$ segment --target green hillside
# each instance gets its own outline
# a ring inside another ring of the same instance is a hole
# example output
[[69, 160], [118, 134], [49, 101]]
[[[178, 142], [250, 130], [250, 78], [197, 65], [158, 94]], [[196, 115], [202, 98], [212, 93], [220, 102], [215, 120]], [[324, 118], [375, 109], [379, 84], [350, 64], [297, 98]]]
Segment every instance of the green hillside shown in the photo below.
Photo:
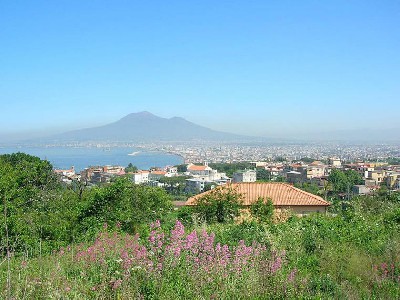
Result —
[[347, 201], [332, 198], [333, 205], [329, 214], [303, 217], [290, 216], [286, 222], [274, 223], [267, 203], [265, 208], [259, 203], [252, 209], [253, 217], [239, 224], [232, 216], [236, 214], [235, 197], [228, 199], [231, 203], [211, 203], [206, 207], [174, 209], [169, 195], [162, 189], [132, 184], [128, 179], [122, 178], [101, 186], [88, 188], [78, 182], [68, 185], [61, 184], [47, 161], [21, 153], [0, 156], [0, 207], [2, 215], [0, 223], [0, 298], [7, 299], [285, 299], [400, 299], [400, 194], [382, 189], [373, 196], [359, 196]]

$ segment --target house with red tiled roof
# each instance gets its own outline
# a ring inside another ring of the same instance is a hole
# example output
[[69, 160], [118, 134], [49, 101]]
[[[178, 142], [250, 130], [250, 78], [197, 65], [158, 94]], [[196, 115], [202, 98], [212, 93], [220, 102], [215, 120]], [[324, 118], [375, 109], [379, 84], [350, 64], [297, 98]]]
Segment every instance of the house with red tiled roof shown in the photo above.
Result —
[[209, 175], [212, 170], [213, 169], [206, 165], [199, 165], [189, 164], [187, 167], [187, 173], [188, 171], [190, 175], [195, 176], [209, 176]]
[[[242, 202], [243, 206], [248, 207], [259, 199], [260, 197], [264, 199], [271, 199], [276, 211], [282, 211], [289, 210], [299, 216], [306, 215], [312, 213], [325, 213], [330, 203], [319, 196], [304, 191], [286, 183], [255, 182], [253, 183], [237, 183], [216, 187], [216, 189], [232, 188], [233, 189], [242, 196]], [[195, 205], [199, 198], [203, 197], [208, 193], [212, 193], [212, 190], [197, 195], [190, 198], [186, 201], [186, 205]]]
[[200, 165], [188, 164], [186, 175], [194, 177], [186, 180], [186, 191], [190, 193], [197, 193], [202, 192], [207, 184], [214, 185], [223, 185], [230, 181], [230, 178], [225, 175], [227, 174], [218, 172], [218, 170], [213, 169], [206, 164], [204, 165]]

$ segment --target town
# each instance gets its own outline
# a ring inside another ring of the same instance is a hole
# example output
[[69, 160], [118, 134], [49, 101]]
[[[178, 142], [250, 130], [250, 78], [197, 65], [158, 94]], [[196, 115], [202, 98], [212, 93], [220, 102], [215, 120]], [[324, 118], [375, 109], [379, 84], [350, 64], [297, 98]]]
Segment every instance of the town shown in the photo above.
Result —
[[[90, 185], [110, 182], [115, 176], [128, 176], [133, 183], [166, 188], [168, 190], [180, 191], [180, 195], [191, 195], [200, 193], [228, 183], [266, 181], [281, 181], [301, 187], [307, 184], [311, 184], [322, 189], [326, 187], [329, 175], [335, 170], [353, 170], [362, 177], [362, 182], [346, 188], [345, 196], [371, 194], [384, 184], [389, 190], [400, 190], [400, 161], [389, 157], [398, 155], [398, 147], [387, 146], [353, 147], [341, 147], [340, 151], [342, 158], [327, 156], [334, 151], [321, 146], [307, 147], [301, 145], [293, 147], [280, 147], [276, 146], [267, 148], [254, 146], [228, 146], [211, 149], [206, 147], [179, 148], [179, 146], [169, 147], [168, 151], [181, 155], [185, 158], [185, 164], [176, 166], [154, 167], [148, 170], [140, 170], [133, 166], [90, 166], [79, 173], [75, 172], [74, 166], [67, 170], [55, 170], [62, 178], [64, 182], [71, 183], [75, 180]], [[311, 159], [312, 155], [319, 156], [321, 160]], [[263, 160], [257, 161], [251, 159], [267, 158]], [[165, 146], [157, 149], [167, 150]], [[148, 145], [146, 149], [155, 149]], [[230, 156], [230, 160], [222, 158]], [[372, 154], [378, 148], [378, 153]], [[228, 169], [228, 172], [218, 168]], [[221, 153], [227, 153], [224, 157]]]

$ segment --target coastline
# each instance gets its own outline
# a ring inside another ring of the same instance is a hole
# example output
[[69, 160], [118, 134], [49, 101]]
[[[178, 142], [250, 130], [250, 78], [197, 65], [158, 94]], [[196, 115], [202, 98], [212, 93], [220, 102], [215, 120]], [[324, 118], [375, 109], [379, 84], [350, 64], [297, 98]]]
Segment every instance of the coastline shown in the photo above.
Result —
[[[4, 147], [0, 148], [0, 154], [8, 154], [20, 152], [36, 156], [42, 159], [50, 161], [55, 169], [68, 169], [73, 165], [78, 173], [89, 166], [112, 165], [126, 166], [131, 163], [141, 169], [148, 169], [155, 166], [160, 167], [164, 167], [168, 165], [175, 165], [183, 163], [184, 159], [181, 155], [165, 151], [154, 151], [136, 147], [90, 147], [86, 146], [80, 147], [72, 146], [52, 146], [48, 145], [38, 146], [20, 146]], [[134, 152], [141, 152], [136, 155], [128, 155]]]

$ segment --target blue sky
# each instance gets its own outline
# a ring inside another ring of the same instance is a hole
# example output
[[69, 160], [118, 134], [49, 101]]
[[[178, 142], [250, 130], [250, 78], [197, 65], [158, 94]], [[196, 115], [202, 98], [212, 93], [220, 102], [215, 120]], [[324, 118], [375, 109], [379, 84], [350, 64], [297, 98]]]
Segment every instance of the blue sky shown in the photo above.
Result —
[[370, 128], [400, 128], [400, 1], [266, 1], [56, 1], [4, 1], [0, 1], [0, 101], [1, 105], [0, 134], [19, 136], [26, 134], [40, 134], [105, 124], [116, 120], [129, 113], [146, 110], [163, 117], [179, 116], [210, 128], [244, 134], [285, 137], [324, 131]]

